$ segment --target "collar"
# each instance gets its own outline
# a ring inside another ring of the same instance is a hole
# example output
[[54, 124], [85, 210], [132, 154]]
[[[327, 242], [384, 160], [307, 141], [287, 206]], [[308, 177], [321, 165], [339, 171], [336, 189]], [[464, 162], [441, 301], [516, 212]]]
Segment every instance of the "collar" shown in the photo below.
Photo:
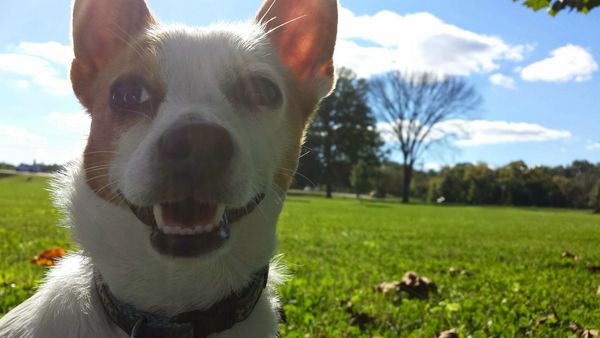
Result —
[[235, 324], [248, 318], [254, 309], [263, 291], [266, 287], [268, 278], [269, 266], [267, 265], [254, 274], [249, 284], [238, 293], [234, 293], [205, 310], [199, 310], [182, 313], [172, 317], [165, 317], [138, 310], [133, 306], [117, 299], [110, 291], [108, 287], [103, 281], [100, 273], [96, 271], [94, 275], [95, 283], [99, 297], [107, 315], [112, 321], [132, 338], [204, 338], [211, 334], [221, 332], [232, 328]]

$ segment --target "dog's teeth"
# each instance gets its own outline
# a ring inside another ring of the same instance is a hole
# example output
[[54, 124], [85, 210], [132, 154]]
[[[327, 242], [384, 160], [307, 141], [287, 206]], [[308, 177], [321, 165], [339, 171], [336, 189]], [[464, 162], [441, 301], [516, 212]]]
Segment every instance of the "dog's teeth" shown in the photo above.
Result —
[[164, 220], [162, 216], [162, 206], [161, 208], [160, 204], [154, 204], [153, 207], [153, 211], [155, 220], [158, 227], [161, 228], [165, 226]]
[[168, 235], [194, 235], [211, 232], [215, 230], [219, 227], [220, 221], [223, 217], [225, 210], [224, 205], [220, 205], [217, 210], [213, 219], [210, 223], [201, 225], [196, 225], [192, 227], [184, 226], [184, 227], [173, 224], [174, 225], [168, 225], [166, 224], [162, 215], [162, 209], [159, 203], [153, 206], [153, 211], [156, 222], [157, 227], [164, 233]]
[[223, 204], [218, 205], [218, 206], [214, 216], [213, 219], [211, 219], [210, 225], [218, 225], [223, 216], [225, 211], [225, 205]]

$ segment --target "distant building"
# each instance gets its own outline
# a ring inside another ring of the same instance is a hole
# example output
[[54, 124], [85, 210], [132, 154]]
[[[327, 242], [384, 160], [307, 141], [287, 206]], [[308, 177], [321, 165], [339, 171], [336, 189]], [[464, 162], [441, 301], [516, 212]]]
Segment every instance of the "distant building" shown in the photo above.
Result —
[[17, 166], [15, 170], [19, 172], [29, 172], [36, 173], [41, 172], [41, 167], [34, 161], [32, 165], [30, 165], [22, 163], [21, 164]]

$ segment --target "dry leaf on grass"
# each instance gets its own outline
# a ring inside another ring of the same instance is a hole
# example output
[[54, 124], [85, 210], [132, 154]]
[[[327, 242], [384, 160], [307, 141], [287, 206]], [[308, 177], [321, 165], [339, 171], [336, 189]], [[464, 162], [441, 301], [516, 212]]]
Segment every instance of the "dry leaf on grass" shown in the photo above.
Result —
[[351, 318], [351, 322], [350, 324], [354, 326], [358, 326], [363, 331], [366, 327], [368, 325], [375, 323], [375, 318], [363, 312], [356, 311], [351, 301], [342, 301], [341, 303], [345, 308], [346, 312], [350, 314]]
[[54, 248], [47, 249], [42, 252], [37, 256], [32, 259], [31, 263], [41, 266], [54, 266], [58, 259], [62, 258], [65, 254], [65, 249], [61, 247], [52, 247]]
[[600, 333], [600, 331], [597, 329], [587, 329], [586, 331], [585, 329], [581, 335], [582, 338], [592, 338], [599, 337]]
[[401, 282], [397, 281], [391, 281], [387, 282], [383, 282], [378, 285], [375, 287], [375, 291], [384, 293], [384, 294], [389, 292], [392, 291], [396, 292], [399, 291], [399, 287]]
[[593, 266], [589, 266], [588, 269], [591, 273], [600, 273], [600, 265], [591, 265]]
[[468, 276], [471, 274], [466, 270], [453, 267], [451, 267], [448, 269], [448, 273], [452, 276], [462, 275], [464, 276]]
[[575, 261], [581, 261], [582, 259], [582, 257], [580, 256], [578, 256], [568, 251], [565, 251], [560, 255], [564, 258], [573, 259]]
[[409, 296], [419, 298], [424, 298], [428, 297], [430, 293], [434, 293], [437, 292], [437, 288], [436, 284], [426, 277], [419, 275], [415, 272], [410, 271], [405, 273], [400, 283], [400, 290], [406, 292]]
[[440, 333], [437, 337], [440, 338], [458, 338], [459, 336], [455, 328], [450, 330], [444, 331]]

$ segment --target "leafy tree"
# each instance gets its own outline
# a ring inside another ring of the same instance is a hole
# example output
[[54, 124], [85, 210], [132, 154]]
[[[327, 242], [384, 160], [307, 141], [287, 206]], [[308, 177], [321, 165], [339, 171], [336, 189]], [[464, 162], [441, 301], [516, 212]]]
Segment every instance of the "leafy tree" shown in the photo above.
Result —
[[372, 79], [370, 83], [370, 94], [377, 106], [377, 112], [383, 121], [388, 124], [399, 143], [399, 149], [403, 158], [403, 190], [402, 197], [403, 203], [408, 203], [410, 196], [410, 187], [415, 164], [432, 145], [443, 141], [451, 135], [434, 135], [436, 126], [440, 123], [455, 118], [464, 117], [470, 112], [478, 108], [482, 99], [472, 86], [468, 85], [462, 78], [454, 77], [439, 78], [437, 75], [429, 73], [405, 73], [394, 71]]
[[364, 79], [360, 79], [349, 69], [343, 68], [338, 71], [336, 87], [332, 94], [323, 100], [311, 125], [307, 132], [306, 150], [310, 154], [303, 156], [300, 160], [298, 180], [303, 181], [302, 174], [316, 183], [323, 182], [326, 187], [327, 197], [331, 197], [334, 185], [350, 187], [349, 179], [352, 166], [361, 160], [372, 166], [378, 165], [383, 154], [381, 150], [383, 143], [376, 128], [376, 120], [367, 103], [368, 86]]
[[366, 193], [371, 190], [374, 185], [375, 176], [375, 172], [373, 168], [368, 165], [364, 160], [359, 160], [352, 168], [350, 180], [351, 184], [355, 191], [357, 199], [361, 193]]
[[402, 176], [402, 165], [396, 162], [391, 162], [385, 161], [379, 168], [378, 172], [379, 178], [378, 183], [377, 190], [384, 195], [389, 193], [396, 196], [401, 196], [402, 192], [403, 177]]
[[514, 161], [499, 169], [498, 178], [501, 187], [502, 195], [502, 201], [504, 204], [521, 205], [530, 205], [529, 193], [526, 187], [526, 183], [528, 168], [524, 161]]
[[491, 204], [496, 203], [500, 198], [500, 187], [498, 184], [496, 177], [496, 173], [484, 163], [480, 163], [476, 165], [471, 165], [465, 168], [464, 179], [467, 183], [466, 202], [470, 204]]
[[565, 9], [574, 10], [583, 13], [587, 14], [591, 10], [596, 7], [600, 6], [600, 0], [513, 0], [513, 2], [519, 2], [535, 11], [537, 11], [545, 8], [549, 8], [548, 12], [553, 16]]
[[0, 169], [10, 170], [14, 170], [15, 168], [15, 166], [11, 164], [3, 162], [0, 162]]
[[590, 194], [590, 207], [592, 207], [594, 211], [594, 213], [599, 214], [600, 214], [600, 180], [598, 180], [598, 181], [592, 190]]

